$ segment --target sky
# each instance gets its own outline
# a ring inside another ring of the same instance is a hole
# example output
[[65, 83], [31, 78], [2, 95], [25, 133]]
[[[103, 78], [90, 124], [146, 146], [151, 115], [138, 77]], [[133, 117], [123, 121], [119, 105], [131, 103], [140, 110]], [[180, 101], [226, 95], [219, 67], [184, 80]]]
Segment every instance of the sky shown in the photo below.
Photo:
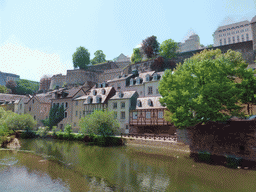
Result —
[[0, 0], [0, 71], [17, 74], [22, 79], [27, 79], [35, 81], [39, 81], [43, 75], [66, 74], [66, 71], [73, 68], [72, 56], [78, 47], [83, 46], [90, 52], [90, 60], [94, 57], [95, 51], [102, 50], [106, 56], [106, 60], [111, 60], [123, 53], [125, 55], [131, 56], [133, 49], [145, 39], [150, 36], [155, 35], [160, 44], [165, 40], [172, 39], [177, 42], [183, 42], [190, 34], [195, 33], [199, 35], [201, 44], [206, 45], [213, 44], [213, 37], [212, 35], [218, 26], [246, 20], [250, 21], [256, 14], [256, 0], [181, 0], [177, 1], [163, 0], [92, 0], [94, 1], [83, 0]]

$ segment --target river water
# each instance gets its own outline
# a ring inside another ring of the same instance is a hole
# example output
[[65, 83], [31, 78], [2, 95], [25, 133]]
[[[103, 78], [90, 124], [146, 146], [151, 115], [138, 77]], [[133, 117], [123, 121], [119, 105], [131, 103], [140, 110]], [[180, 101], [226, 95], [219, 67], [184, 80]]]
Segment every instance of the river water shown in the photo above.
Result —
[[74, 142], [53, 140], [33, 139], [21, 140], [21, 146], [20, 150], [10, 150], [2, 149], [0, 152], [0, 191], [38, 191], [138, 191], [237, 191], [256, 191], [256, 171], [239, 169], [233, 169], [218, 165], [211, 165], [204, 163], [198, 163], [189, 157], [189, 153], [183, 152], [179, 152], [166, 149], [137, 146], [107, 147], [87, 146], [81, 142]]

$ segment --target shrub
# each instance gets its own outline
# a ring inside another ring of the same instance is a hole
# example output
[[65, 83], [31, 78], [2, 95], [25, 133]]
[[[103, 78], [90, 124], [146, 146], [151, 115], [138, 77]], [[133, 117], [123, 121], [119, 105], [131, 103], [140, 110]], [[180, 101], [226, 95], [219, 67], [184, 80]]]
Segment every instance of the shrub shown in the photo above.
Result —
[[45, 137], [49, 131], [49, 127], [47, 126], [45, 127], [39, 127], [38, 132], [37, 130], [36, 135], [38, 135], [40, 137]]

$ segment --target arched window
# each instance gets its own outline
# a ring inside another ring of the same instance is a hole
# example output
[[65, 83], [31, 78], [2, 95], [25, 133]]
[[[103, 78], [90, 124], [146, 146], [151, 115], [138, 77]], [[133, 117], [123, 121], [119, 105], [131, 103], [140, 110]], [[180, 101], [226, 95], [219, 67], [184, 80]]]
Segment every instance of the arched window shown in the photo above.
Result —
[[101, 91], [102, 95], [105, 95], [106, 92], [105, 89], [102, 89]]
[[148, 73], [146, 76], [146, 81], [150, 81], [150, 75]]
[[123, 97], [123, 93], [121, 92], [119, 92], [119, 98], [122, 98]]
[[137, 102], [137, 106], [140, 107], [142, 107], [142, 103], [139, 99]]
[[97, 91], [95, 90], [93, 90], [93, 95], [97, 95]]
[[153, 80], [156, 81], [158, 78], [158, 74], [155, 73], [153, 76]]
[[136, 85], [139, 85], [141, 83], [141, 79], [142, 78], [138, 77], [136, 79]]

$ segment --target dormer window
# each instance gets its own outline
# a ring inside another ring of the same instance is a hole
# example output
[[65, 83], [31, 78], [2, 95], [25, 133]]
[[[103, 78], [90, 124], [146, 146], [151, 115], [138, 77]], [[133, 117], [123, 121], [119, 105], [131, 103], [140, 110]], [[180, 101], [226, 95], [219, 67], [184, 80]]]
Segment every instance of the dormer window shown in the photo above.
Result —
[[93, 99], [92, 97], [88, 97], [87, 99], [87, 103], [90, 104], [92, 103]]
[[101, 88], [102, 86], [102, 84], [100, 82], [98, 85], [98, 88]]
[[96, 103], [101, 103], [102, 99], [101, 96], [97, 96], [96, 99]]
[[148, 73], [146, 76], [146, 81], [150, 81], [150, 75]]
[[105, 95], [106, 92], [105, 89], [102, 89], [101, 91], [102, 95]]
[[141, 79], [142, 78], [138, 77], [136, 79], [136, 85], [139, 85], [141, 83]]
[[158, 74], [155, 73], [153, 76], [153, 80], [155, 81], [158, 80]]
[[103, 83], [102, 84], [103, 89], [104, 88], [107, 87], [107, 83], [105, 82]]
[[153, 106], [153, 101], [150, 99], [148, 99], [148, 104], [149, 106]]
[[119, 92], [119, 98], [122, 98], [123, 97], [123, 93], [121, 92]]
[[95, 90], [93, 90], [93, 95], [97, 95], [97, 91]]
[[140, 100], [137, 101], [137, 106], [140, 107], [142, 107], [142, 104]]
[[132, 77], [130, 80], [130, 86], [134, 85], [134, 79]]

